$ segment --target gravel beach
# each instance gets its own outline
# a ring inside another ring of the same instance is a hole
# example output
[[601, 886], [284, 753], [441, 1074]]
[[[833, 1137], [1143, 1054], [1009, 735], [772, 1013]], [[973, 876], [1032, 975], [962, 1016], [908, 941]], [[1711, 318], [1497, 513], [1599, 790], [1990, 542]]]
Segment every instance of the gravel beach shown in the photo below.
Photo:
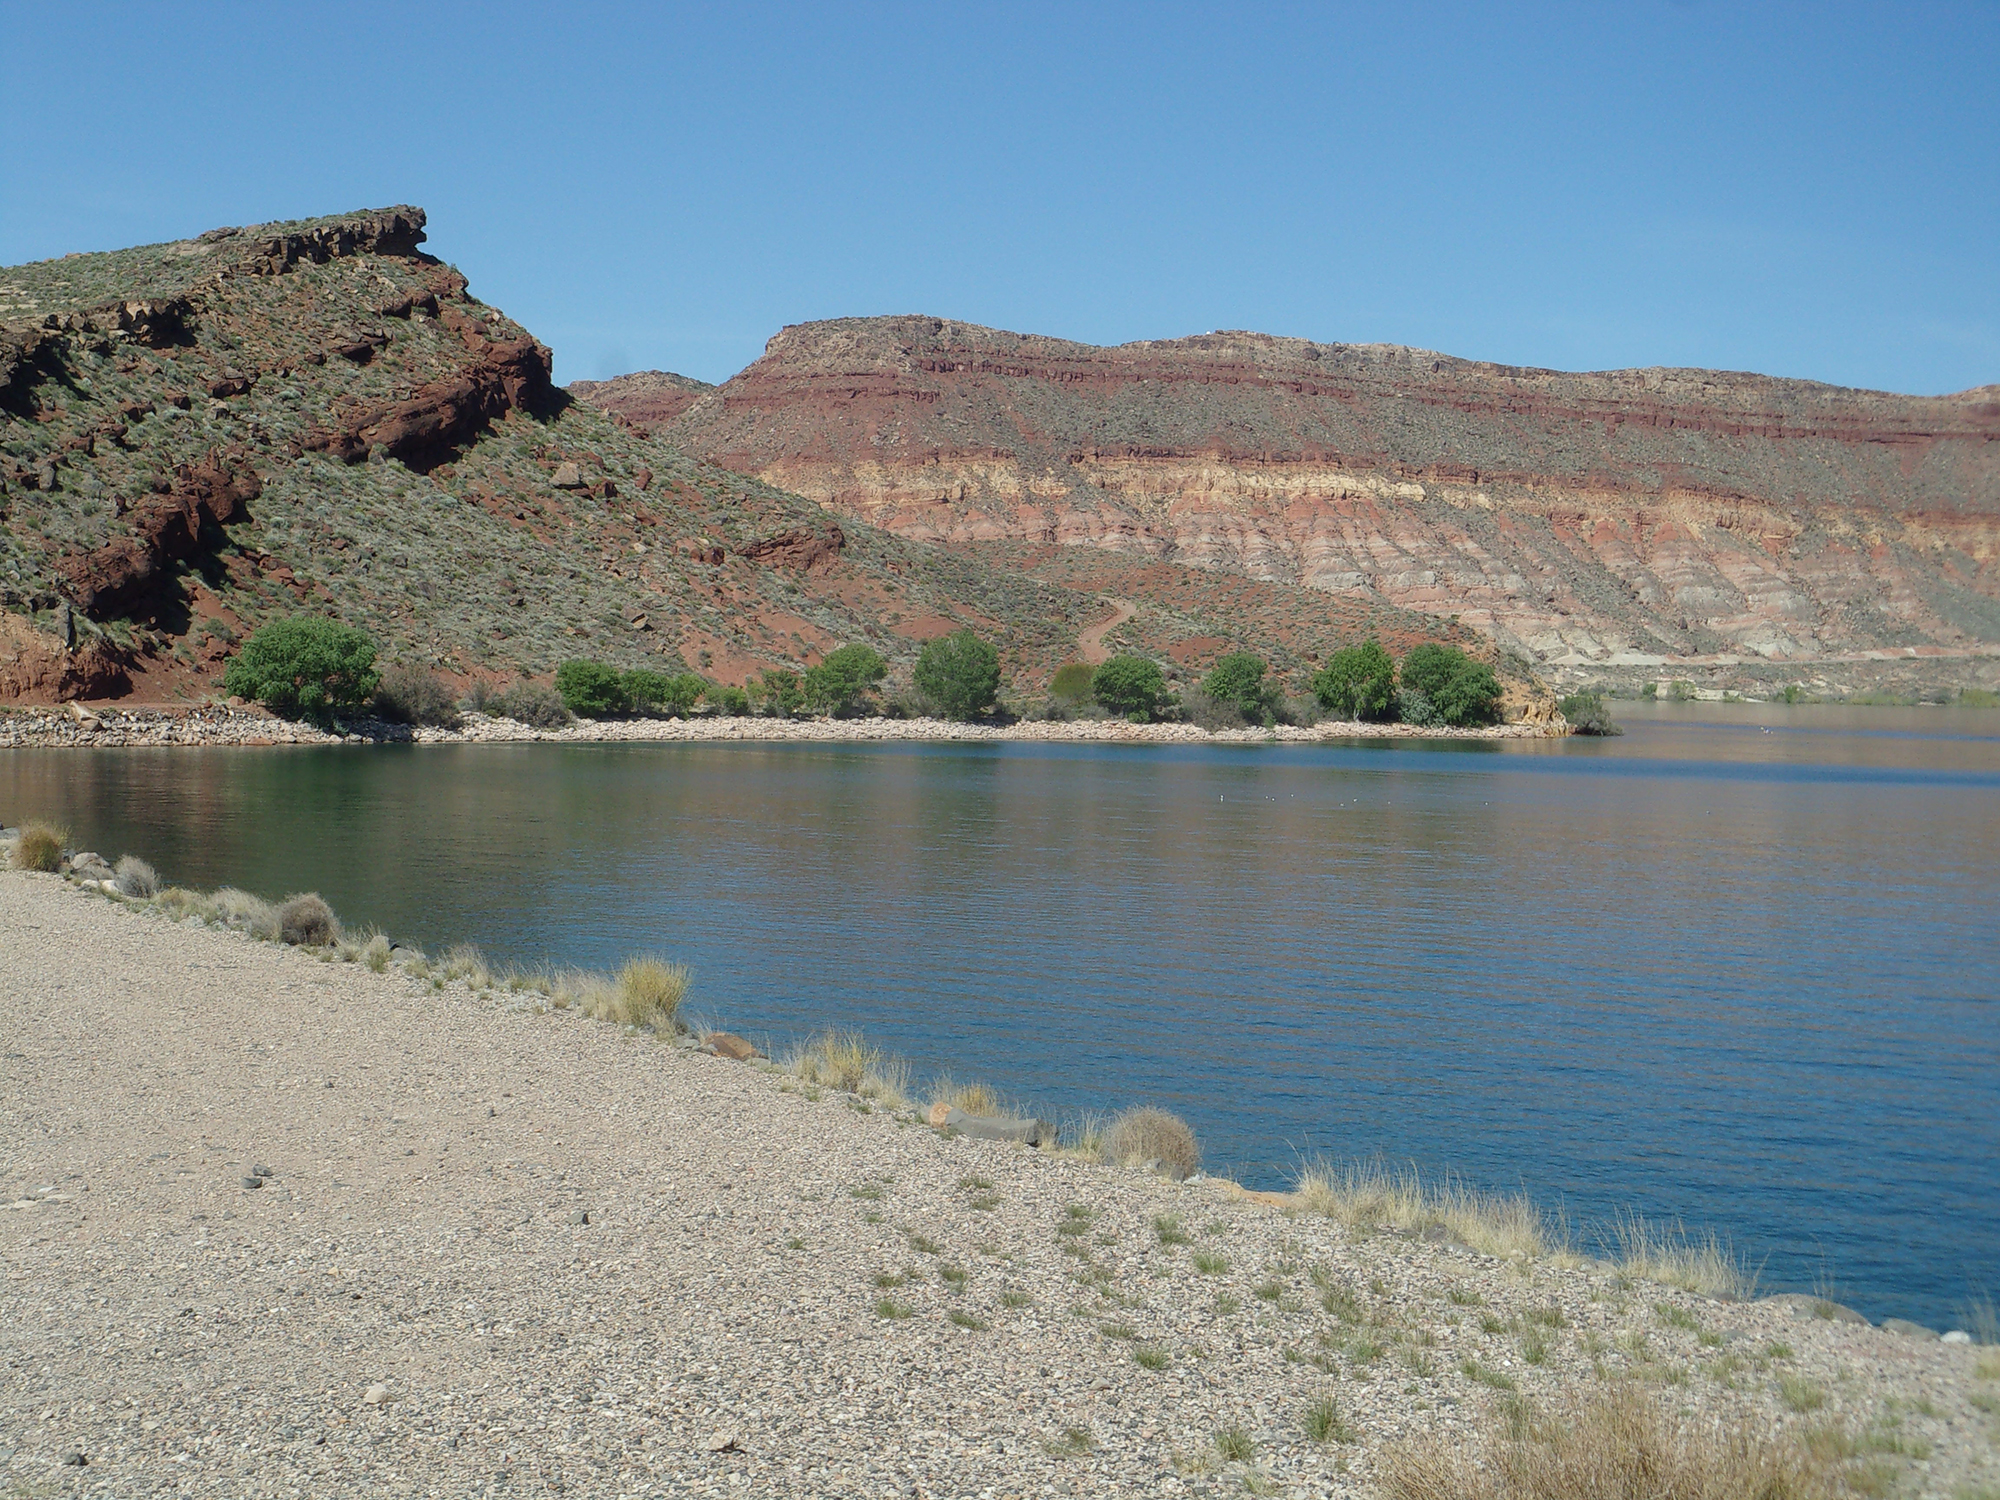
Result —
[[[860, 1100], [565, 1012], [535, 1013], [518, 996], [379, 973], [121, 904], [55, 877], [0, 872], [0, 1477], [19, 1495], [898, 1496], [1368, 1494], [1383, 1446], [1423, 1432], [1484, 1433], [1503, 1404], [1631, 1378], [1693, 1422], [1808, 1430], [1851, 1447], [1850, 1468], [1880, 1493], [1990, 1496], [2000, 1484], [2000, 1367], [1992, 1350], [1826, 1318], [1805, 1299], [1722, 1304], [1587, 1265], [1501, 1259], [1395, 1232], [1358, 1233], [1208, 1178], [1179, 1184], [1024, 1147], [950, 1137]], [[1328, 1397], [1339, 1418], [1316, 1439], [1306, 1413]]]

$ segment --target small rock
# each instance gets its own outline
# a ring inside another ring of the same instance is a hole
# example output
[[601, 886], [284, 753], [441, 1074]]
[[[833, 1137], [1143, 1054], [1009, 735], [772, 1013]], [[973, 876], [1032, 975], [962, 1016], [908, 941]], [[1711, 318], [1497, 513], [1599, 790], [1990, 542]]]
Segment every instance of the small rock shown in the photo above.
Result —
[[73, 1449], [63, 1452], [60, 1458], [60, 1465], [71, 1467], [83, 1467], [88, 1465], [87, 1457], [82, 1451]]
[[720, 1431], [711, 1435], [705, 1442], [706, 1451], [713, 1453], [722, 1453], [740, 1451], [741, 1445], [740, 1434], [730, 1431]]
[[258, 1164], [252, 1167], [252, 1174], [260, 1178], [269, 1178], [275, 1175], [273, 1169], [267, 1165]]
[[580, 1210], [571, 1216], [569, 1222], [575, 1225], [589, 1225], [590, 1219], [587, 1210]]
[[928, 1124], [935, 1128], [942, 1128], [948, 1123], [953, 1107], [943, 1101], [932, 1103], [927, 1115]]
[[389, 1401], [389, 1390], [386, 1384], [378, 1382], [370, 1385], [363, 1394], [362, 1398], [363, 1404], [380, 1407]]
[[241, 1179], [241, 1185], [246, 1189], [254, 1190], [259, 1189], [265, 1184], [262, 1177], [252, 1174], [246, 1174]]
[[1953, 1330], [1943, 1333], [1941, 1341], [1946, 1344], [1961, 1345], [1968, 1345], [1973, 1342], [1970, 1334], [1963, 1330]]
[[737, 1061], [748, 1061], [761, 1055], [757, 1048], [744, 1038], [730, 1033], [717, 1031], [708, 1033], [703, 1039], [702, 1049], [714, 1055]]

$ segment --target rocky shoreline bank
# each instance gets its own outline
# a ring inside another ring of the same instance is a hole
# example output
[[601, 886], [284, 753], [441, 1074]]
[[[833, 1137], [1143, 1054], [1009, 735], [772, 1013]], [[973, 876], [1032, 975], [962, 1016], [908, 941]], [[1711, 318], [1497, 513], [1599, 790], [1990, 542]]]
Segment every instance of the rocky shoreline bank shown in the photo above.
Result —
[[1530, 1411], [1560, 1412], [1592, 1393], [1623, 1392], [1670, 1414], [1683, 1431], [1755, 1435], [1824, 1468], [1830, 1486], [1784, 1494], [1987, 1495], [2000, 1479], [2000, 1358], [1913, 1328], [1876, 1328], [1811, 1297], [1716, 1301], [1569, 1255], [1486, 1254], [1431, 1228], [1324, 1218], [1300, 1198], [1119, 1168], [926, 1126], [926, 1115], [537, 1004], [537, 997], [263, 942], [50, 875], [0, 874], [0, 1009], [10, 1028], [0, 1072], [0, 1357], [0, 1475], [52, 1495], [526, 1493], [881, 1495], [1382, 1495], [1411, 1443], [1477, 1452]]
[[1391, 739], [1506, 740], [1562, 737], [1570, 731], [1560, 716], [1543, 723], [1514, 723], [1471, 729], [1329, 720], [1315, 725], [1214, 731], [1184, 724], [1136, 724], [1120, 720], [1022, 721], [1004, 725], [969, 724], [940, 719], [727, 717], [580, 719], [559, 729], [540, 729], [509, 719], [468, 711], [457, 730], [363, 720], [334, 733], [251, 709], [217, 704], [184, 710], [65, 707], [0, 711], [0, 748], [104, 748], [134, 746], [248, 746], [414, 743], [424, 744], [745, 741], [991, 741], [1159, 744], [1323, 743]]

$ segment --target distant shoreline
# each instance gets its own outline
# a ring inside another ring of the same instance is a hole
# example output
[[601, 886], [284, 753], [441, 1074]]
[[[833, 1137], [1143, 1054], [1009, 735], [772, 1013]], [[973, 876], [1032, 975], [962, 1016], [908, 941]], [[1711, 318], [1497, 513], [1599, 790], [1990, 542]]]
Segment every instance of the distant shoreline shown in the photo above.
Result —
[[1380, 739], [1501, 740], [1561, 738], [1570, 732], [1562, 720], [1462, 729], [1328, 720], [1316, 725], [1210, 731], [1188, 724], [1135, 724], [1120, 720], [1026, 721], [996, 726], [931, 719], [786, 719], [742, 716], [581, 720], [559, 729], [539, 729], [508, 719], [467, 712], [463, 727], [455, 730], [364, 721], [343, 735], [246, 709], [211, 706], [182, 711], [49, 708], [16, 709], [0, 715], [0, 748], [83, 748], [385, 744], [761, 742], [990, 742], [1186, 744], [1338, 743]]

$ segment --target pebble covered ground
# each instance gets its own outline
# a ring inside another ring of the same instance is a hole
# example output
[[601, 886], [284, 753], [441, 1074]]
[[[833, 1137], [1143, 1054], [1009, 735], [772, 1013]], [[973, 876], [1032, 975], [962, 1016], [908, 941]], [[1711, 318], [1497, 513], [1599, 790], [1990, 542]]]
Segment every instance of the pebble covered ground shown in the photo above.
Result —
[[1356, 1233], [1200, 1178], [1182, 1185], [1023, 1147], [950, 1137], [858, 1099], [565, 1012], [536, 1013], [511, 994], [432, 985], [132, 909], [51, 876], [0, 873], [0, 1482], [25, 1495], [1167, 1496], [1368, 1494], [1382, 1446], [1412, 1434], [1483, 1432], [1508, 1403], [1630, 1378], [1696, 1421], [1795, 1428], [1841, 1450], [1868, 1492], [1977, 1497], [2000, 1486], [2000, 1366], [1991, 1350], [1826, 1320], [1804, 1299], [1722, 1304], [1590, 1266], [1494, 1258], [1393, 1232]]

